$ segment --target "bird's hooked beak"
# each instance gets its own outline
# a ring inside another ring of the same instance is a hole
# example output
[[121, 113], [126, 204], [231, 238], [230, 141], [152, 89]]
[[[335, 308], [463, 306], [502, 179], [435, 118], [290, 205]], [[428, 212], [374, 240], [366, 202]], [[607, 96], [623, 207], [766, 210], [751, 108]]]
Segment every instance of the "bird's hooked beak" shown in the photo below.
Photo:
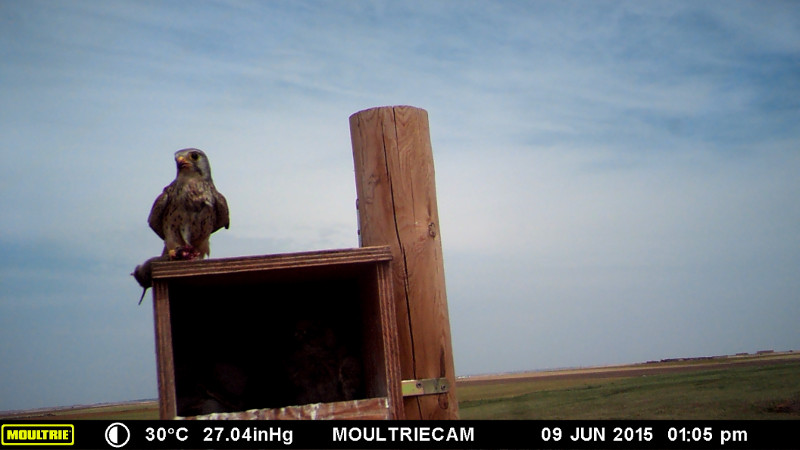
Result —
[[190, 161], [184, 156], [182, 155], [180, 155], [175, 157], [176, 161], [179, 170], [181, 170], [185, 168], [189, 168], [191, 165]]

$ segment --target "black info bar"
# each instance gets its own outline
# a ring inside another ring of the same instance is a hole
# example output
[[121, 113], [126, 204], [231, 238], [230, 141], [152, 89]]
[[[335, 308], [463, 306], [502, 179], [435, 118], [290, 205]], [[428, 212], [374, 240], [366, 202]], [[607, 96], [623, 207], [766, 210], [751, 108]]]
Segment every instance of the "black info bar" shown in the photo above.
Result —
[[483, 421], [467, 420], [445, 421], [247, 421], [239, 420], [111, 421], [90, 420], [86, 421], [2, 421], [2, 447], [98, 449], [124, 448], [137, 449], [311, 449], [315, 448], [342, 449], [405, 449], [536, 448], [607, 449], [624, 448], [653, 449], [699, 449], [716, 448], [749, 449], [767, 448], [780, 449], [796, 448], [796, 424], [792, 421], [574, 421]]

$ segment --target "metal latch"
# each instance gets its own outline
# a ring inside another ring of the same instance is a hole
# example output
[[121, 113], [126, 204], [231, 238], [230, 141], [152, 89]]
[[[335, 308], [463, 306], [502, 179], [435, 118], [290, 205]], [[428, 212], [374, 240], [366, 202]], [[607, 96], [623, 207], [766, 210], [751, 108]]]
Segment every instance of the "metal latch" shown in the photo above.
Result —
[[402, 388], [402, 394], [404, 397], [413, 396], [437, 394], [447, 393], [450, 387], [447, 378], [427, 378], [429, 379], [411, 380], [402, 380], [401, 384]]

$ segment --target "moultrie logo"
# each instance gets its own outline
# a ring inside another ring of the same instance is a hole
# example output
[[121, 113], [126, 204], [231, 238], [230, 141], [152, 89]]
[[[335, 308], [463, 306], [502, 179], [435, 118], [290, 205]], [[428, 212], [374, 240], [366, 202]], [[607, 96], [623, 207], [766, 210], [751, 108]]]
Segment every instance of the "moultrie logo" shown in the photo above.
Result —
[[14, 446], [18, 445], [22, 446], [39, 445], [43, 446], [62, 445], [69, 446], [74, 444], [74, 425], [70, 424], [4, 424], [2, 427], [2, 446]]

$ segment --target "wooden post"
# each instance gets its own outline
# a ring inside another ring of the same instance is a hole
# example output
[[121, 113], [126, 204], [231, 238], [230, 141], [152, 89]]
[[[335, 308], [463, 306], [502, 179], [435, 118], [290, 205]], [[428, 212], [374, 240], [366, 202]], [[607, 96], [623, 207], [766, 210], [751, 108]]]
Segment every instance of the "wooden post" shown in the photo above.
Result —
[[405, 414], [407, 419], [458, 419], [458, 405], [455, 393], [455, 378], [436, 195], [432, 151], [426, 110], [408, 106], [371, 108], [350, 116], [351, 137], [354, 157], [361, 246], [390, 245], [392, 252], [393, 288], [398, 326], [401, 373], [402, 379], [446, 378], [449, 386], [446, 393], [404, 397]]

